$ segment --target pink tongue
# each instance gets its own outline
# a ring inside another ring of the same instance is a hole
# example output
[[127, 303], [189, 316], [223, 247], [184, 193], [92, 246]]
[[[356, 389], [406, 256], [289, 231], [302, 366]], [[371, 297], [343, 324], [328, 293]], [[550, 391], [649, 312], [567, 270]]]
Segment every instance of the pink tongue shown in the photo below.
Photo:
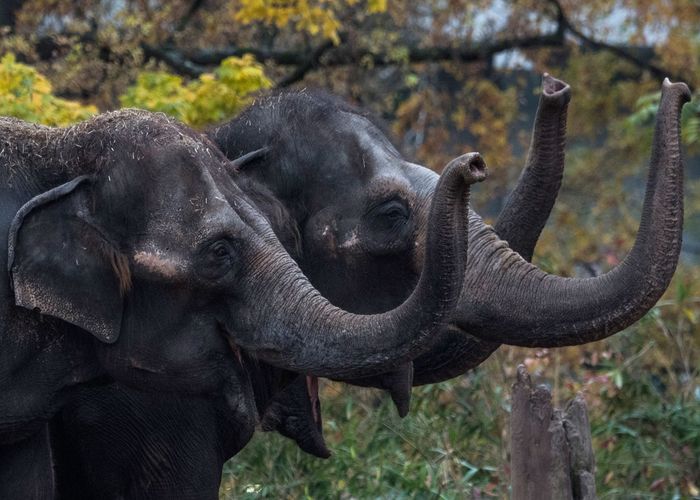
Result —
[[312, 376], [306, 375], [306, 382], [308, 395], [311, 403], [312, 413], [314, 421], [318, 424], [320, 420], [318, 412], [318, 403], [319, 399], [318, 390], [318, 379], [316, 376]]

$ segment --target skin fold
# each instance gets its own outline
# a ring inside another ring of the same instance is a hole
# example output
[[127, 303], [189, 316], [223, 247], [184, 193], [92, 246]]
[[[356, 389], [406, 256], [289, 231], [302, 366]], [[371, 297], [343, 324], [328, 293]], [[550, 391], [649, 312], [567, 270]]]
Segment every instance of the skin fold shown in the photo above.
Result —
[[[483, 161], [476, 155], [462, 157], [447, 167], [448, 176], [438, 184], [431, 219], [426, 256], [426, 273], [407, 303], [380, 315], [355, 315], [332, 306], [310, 284], [274, 235], [268, 221], [229, 175], [225, 158], [203, 137], [161, 115], [127, 109], [100, 116], [64, 130], [40, 127], [12, 119], [0, 119], [0, 173], [3, 177], [1, 223], [5, 229], [7, 266], [3, 271], [0, 348], [0, 463], [13, 467], [39, 451], [52, 454], [43, 435], [48, 420], [87, 384], [98, 384], [109, 378], [131, 387], [189, 397], [214, 398], [238, 427], [231, 448], [239, 448], [250, 438], [257, 416], [251, 382], [240, 355], [242, 350], [277, 367], [318, 376], [364, 376], [389, 370], [424, 350], [431, 331], [439, 327], [457, 299], [464, 270], [462, 248], [466, 243], [466, 207], [470, 185], [486, 176]], [[0, 496], [13, 499], [18, 493], [11, 481], [0, 485]], [[53, 495], [50, 485], [28, 496], [40, 498]], [[361, 342], [348, 346], [348, 332]], [[446, 257], [428, 260], [438, 252]]]
[[[470, 212], [470, 245], [464, 249], [468, 263], [460, 305], [450, 324], [436, 336], [430, 349], [414, 359], [416, 385], [454, 377], [477, 365], [500, 345], [492, 339], [511, 344], [550, 347], [588, 342], [618, 332], [648, 310], [665, 289], [677, 262], [682, 216], [682, 167], [678, 147], [678, 113], [688, 94], [684, 85], [665, 82], [640, 233], [630, 259], [600, 280], [565, 279], [547, 275], [527, 263], [555, 199], [563, 172], [566, 113], [570, 89], [564, 83], [546, 76], [527, 163], [519, 182], [494, 227], [486, 226], [476, 214]], [[424, 209], [437, 176], [421, 167], [405, 162], [384, 138], [383, 134], [358, 112], [327, 97], [300, 94], [264, 99], [236, 120], [216, 130], [211, 135], [242, 175], [266, 187], [280, 203], [267, 217], [273, 219], [283, 213], [288, 223], [276, 228], [285, 246], [319, 290], [336, 304], [359, 313], [389, 307], [406, 295], [420, 270]], [[303, 375], [294, 376], [285, 390], [271, 391], [258, 407], [265, 430], [274, 429], [295, 440], [302, 448], [323, 457], [328, 454], [320, 432], [320, 410]], [[409, 370], [405, 367], [377, 377], [333, 377], [354, 383], [384, 388], [401, 385], [385, 381]], [[299, 137], [289, 124], [295, 121], [302, 131], [305, 123], [316, 123], [312, 138]], [[320, 100], [322, 110], [298, 109], [310, 100]], [[418, 244], [401, 247], [402, 229]], [[382, 217], [371, 217], [389, 212], [391, 222], [381, 226]], [[393, 237], [382, 239], [380, 228], [389, 228]], [[488, 297], [506, 297], [508, 308]], [[270, 123], [285, 123], [286, 129], [267, 128]], [[326, 149], [317, 146], [325, 140], [335, 147]], [[534, 306], [537, 315], [519, 310]], [[256, 364], [263, 373], [275, 369]], [[526, 288], [519, 285], [531, 280], [535, 283]], [[591, 299], [607, 293], [605, 300]], [[650, 265], [663, 260], [664, 266]]]

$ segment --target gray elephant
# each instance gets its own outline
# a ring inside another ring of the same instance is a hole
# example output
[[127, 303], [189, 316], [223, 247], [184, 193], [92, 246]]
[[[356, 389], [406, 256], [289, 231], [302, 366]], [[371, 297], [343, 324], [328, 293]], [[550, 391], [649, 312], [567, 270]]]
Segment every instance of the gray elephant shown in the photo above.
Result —
[[[429, 352], [416, 358], [416, 384], [454, 377], [479, 363], [498, 347], [481, 331], [512, 344], [550, 346], [585, 343], [619, 331], [649, 309], [667, 286], [677, 261], [680, 240], [682, 197], [682, 165], [679, 154], [679, 111], [688, 94], [685, 85], [664, 83], [642, 225], [633, 251], [623, 264], [603, 277], [589, 280], [564, 279], [542, 273], [523, 259], [529, 259], [561, 183], [568, 85], [546, 76], [528, 163], [520, 182], [495, 227], [512, 244], [513, 250], [474, 214], [470, 214], [469, 264], [460, 308]], [[437, 175], [404, 161], [376, 127], [357, 111], [331, 98], [305, 93], [292, 93], [261, 100], [231, 123], [211, 133], [242, 174], [259, 183], [264, 183], [281, 203], [268, 218], [294, 221], [280, 236], [315, 285], [339, 305], [362, 312], [391, 307], [405, 298], [420, 272], [425, 212]], [[327, 453], [320, 434], [320, 409], [312, 382], [302, 376], [262, 404], [263, 423], [292, 437], [306, 450], [324, 457]], [[410, 365], [405, 370], [363, 380], [341, 377], [357, 384], [397, 387], [386, 379], [410, 380]]]
[[3, 178], [0, 217], [8, 266], [2, 270], [0, 369], [0, 460], [2, 497], [51, 497], [55, 486], [48, 472], [43, 485], [17, 484], [12, 477], [32, 467], [31, 457], [49, 454], [46, 421], [85, 383], [98, 383], [107, 376], [130, 386], [179, 395], [222, 398], [226, 411], [238, 424], [233, 446], [240, 448], [251, 436], [257, 418], [250, 381], [241, 360], [241, 349], [277, 367], [317, 376], [358, 376], [381, 372], [418, 355], [451, 310], [458, 295], [464, 270], [463, 248], [466, 243], [466, 208], [470, 184], [485, 178], [484, 162], [476, 155], [462, 157], [449, 165], [432, 207], [424, 276], [408, 301], [388, 313], [367, 316], [351, 314], [332, 305], [313, 288], [274, 235], [268, 223], [229, 174], [226, 159], [206, 139], [161, 115], [129, 110], [100, 116], [64, 130], [42, 127], [11, 119], [0, 119], [0, 174]]

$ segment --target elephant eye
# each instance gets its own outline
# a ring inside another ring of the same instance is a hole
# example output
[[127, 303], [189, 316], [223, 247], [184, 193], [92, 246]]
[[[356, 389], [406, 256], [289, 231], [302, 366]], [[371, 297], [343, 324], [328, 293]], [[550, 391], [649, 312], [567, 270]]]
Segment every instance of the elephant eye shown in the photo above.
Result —
[[225, 242], [221, 241], [215, 243], [212, 247], [212, 252], [215, 256], [219, 258], [223, 258], [228, 257], [230, 253], [228, 248]]
[[369, 208], [364, 216], [360, 231], [360, 239], [365, 249], [373, 255], [389, 255], [404, 251], [410, 248], [413, 240], [414, 228], [412, 213], [407, 203], [399, 197], [393, 197]]
[[235, 248], [231, 241], [224, 239], [218, 239], [213, 242], [204, 246], [199, 253], [197, 269], [199, 274], [205, 278], [218, 280], [230, 272], [237, 262]]
[[401, 223], [409, 219], [410, 215], [409, 209], [403, 201], [398, 199], [392, 199], [377, 206], [371, 210], [375, 218], [379, 219], [390, 224], [396, 224]]
[[385, 217], [391, 219], [407, 218], [407, 214], [403, 207], [397, 206], [392, 206], [384, 211], [381, 215]]

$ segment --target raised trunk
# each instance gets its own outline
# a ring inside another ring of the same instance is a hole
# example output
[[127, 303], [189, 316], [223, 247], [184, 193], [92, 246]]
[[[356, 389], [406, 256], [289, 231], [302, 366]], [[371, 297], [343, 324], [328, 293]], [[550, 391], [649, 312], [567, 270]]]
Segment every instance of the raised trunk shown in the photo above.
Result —
[[462, 329], [482, 339], [515, 345], [549, 347], [583, 344], [604, 338], [626, 328], [649, 310], [665, 291], [674, 273], [680, 251], [683, 213], [683, 166], [680, 149], [680, 109], [690, 98], [688, 87], [682, 83], [672, 84], [665, 79], [657, 119], [647, 188], [638, 235], [631, 251], [621, 264], [600, 277], [585, 279], [565, 278], [549, 275], [528, 263], [499, 239], [492, 228], [484, 225], [475, 214], [471, 214], [470, 265], [461, 304], [453, 320]]
[[470, 184], [485, 179], [486, 168], [479, 154], [469, 154], [452, 161], [446, 168], [438, 183], [431, 207], [423, 270], [416, 289], [404, 303], [392, 311], [374, 315], [355, 315], [334, 307], [312, 287], [289, 256], [281, 252], [267, 256], [255, 266], [267, 270], [263, 281], [259, 280], [260, 273], [247, 273], [251, 282], [243, 288], [252, 290], [257, 297], [252, 303], [260, 306], [249, 312], [251, 329], [243, 331], [232, 329], [229, 333], [235, 342], [261, 359], [279, 367], [317, 376], [349, 378], [367, 376], [388, 371], [415, 357], [427, 348], [434, 332], [441, 328], [452, 309], [461, 289], [467, 245], [467, 210]]
[[[520, 254], [525, 260], [530, 261], [540, 234], [548, 218], [557, 196], [563, 176], [567, 110], [571, 94], [569, 85], [544, 73], [542, 88], [526, 163], [516, 186], [510, 195], [494, 226], [497, 235], [508, 243], [511, 249]], [[429, 351], [414, 360], [414, 385], [440, 382], [456, 377], [477, 366], [491, 355], [500, 345], [474, 337], [455, 327], [443, 330]]]
[[515, 188], [510, 195], [494, 226], [496, 233], [527, 261], [531, 260], [539, 236], [546, 223], [557, 196], [563, 176], [565, 151], [567, 109], [571, 94], [569, 85], [545, 73], [543, 77], [543, 87], [538, 107], [526, 164]]

